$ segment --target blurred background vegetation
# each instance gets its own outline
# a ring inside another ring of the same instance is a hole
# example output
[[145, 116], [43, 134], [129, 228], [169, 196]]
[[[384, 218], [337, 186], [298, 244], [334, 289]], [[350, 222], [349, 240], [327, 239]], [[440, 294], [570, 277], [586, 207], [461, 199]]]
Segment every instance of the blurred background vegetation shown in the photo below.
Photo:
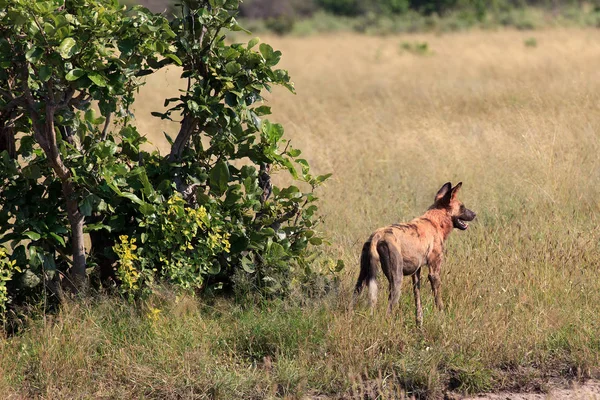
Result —
[[[505, 26], [520, 29], [532, 29], [562, 26], [585, 26], [600, 27], [600, 0], [586, 1], [574, 0], [316, 0], [245, 0], [240, 8], [240, 15], [245, 27], [254, 32], [270, 31], [281, 35], [288, 34], [305, 35], [327, 32], [352, 31], [371, 34], [387, 34], [405, 32], [446, 32], [463, 30], [475, 27], [486, 29], [491, 29]], [[176, 0], [124, 0], [129, 4], [140, 4], [156, 12], [163, 12], [170, 14], [178, 12], [173, 5]]]

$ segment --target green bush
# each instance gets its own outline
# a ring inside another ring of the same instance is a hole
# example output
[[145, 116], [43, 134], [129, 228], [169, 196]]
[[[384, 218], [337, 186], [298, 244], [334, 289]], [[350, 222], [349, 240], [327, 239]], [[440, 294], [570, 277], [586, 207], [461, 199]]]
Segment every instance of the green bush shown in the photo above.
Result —
[[397, 14], [403, 14], [409, 10], [410, 4], [409, 0], [379, 0], [379, 6], [382, 12], [386, 13]]
[[361, 14], [365, 12], [365, 7], [364, 3], [358, 0], [316, 0], [317, 5], [325, 11], [336, 15], [349, 16], [356, 16]]
[[289, 16], [279, 16], [270, 18], [265, 21], [265, 27], [271, 31], [279, 35], [283, 35], [288, 34], [293, 31], [295, 21], [293, 17]]
[[11, 280], [14, 273], [19, 271], [18, 267], [15, 267], [16, 261], [11, 261], [7, 256], [5, 249], [0, 247], [0, 316], [6, 311], [6, 306], [8, 301], [10, 300], [9, 297], [6, 283]]
[[[0, 1], [0, 119], [0, 152], [0, 245], [7, 245], [8, 263], [16, 268], [16, 287], [41, 292], [45, 286], [55, 293], [66, 287], [75, 290], [86, 289], [90, 273], [98, 270], [103, 282], [117, 284], [132, 297], [157, 279], [198, 290], [231, 286], [234, 273], [242, 271], [255, 280], [255, 289], [274, 295], [286, 293], [290, 280], [268, 274], [274, 264], [284, 270], [297, 265], [310, 268], [305, 259], [322, 240], [315, 230], [317, 223], [314, 190], [330, 175], [313, 176], [307, 162], [283, 138], [283, 126], [267, 121], [271, 109], [263, 103], [262, 92], [279, 84], [294, 92], [287, 72], [276, 68], [282, 53], [255, 38], [246, 44], [227, 44], [223, 31], [242, 31], [235, 19], [238, 0], [210, 1], [210, 7], [198, 7], [194, 1], [182, 1], [179, 16], [171, 21], [140, 7], [126, 9], [113, 0], [70, 0], [65, 3], [32, 0]], [[172, 63], [180, 66], [188, 89], [164, 102], [170, 109], [154, 116], [165, 119], [182, 118], [177, 136], [169, 139], [172, 150], [166, 155], [141, 149], [147, 139], [136, 130], [131, 109], [136, 91], [145, 77]], [[279, 188], [271, 184], [271, 174], [285, 172], [302, 184]], [[90, 233], [91, 252], [85, 251], [85, 233]]]

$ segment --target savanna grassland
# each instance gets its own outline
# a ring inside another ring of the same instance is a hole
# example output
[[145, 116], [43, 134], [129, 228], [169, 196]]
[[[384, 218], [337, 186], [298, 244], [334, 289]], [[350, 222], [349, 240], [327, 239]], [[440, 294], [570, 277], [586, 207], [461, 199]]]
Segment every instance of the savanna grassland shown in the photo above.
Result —
[[[274, 120], [285, 125], [286, 134], [318, 173], [335, 173], [320, 193], [323, 228], [332, 242], [327, 252], [346, 261], [338, 289], [322, 297], [303, 301], [298, 295], [284, 301], [252, 305], [221, 299], [208, 302], [162, 290], [137, 308], [115, 299], [98, 299], [67, 306], [57, 315], [31, 320], [21, 334], [0, 342], [0, 394], [10, 398], [334, 398], [396, 398], [407, 392], [418, 397], [439, 398], [448, 390], [465, 393], [499, 390], [546, 390], [549, 378], [573, 380], [599, 376], [600, 360], [600, 214], [600, 30], [553, 30], [530, 32], [504, 31], [374, 37], [347, 35], [264, 39], [283, 52], [282, 66], [290, 71], [298, 94], [277, 90], [270, 97]], [[378, 310], [371, 318], [364, 301], [353, 314], [345, 311], [358, 270], [358, 256], [363, 242], [373, 228], [419, 216], [431, 203], [436, 191], [445, 181], [464, 182], [460, 199], [479, 215], [466, 231], [451, 234], [441, 278], [446, 312], [435, 312], [428, 284], [422, 291], [425, 315], [422, 332], [415, 327], [412, 292], [406, 279], [399, 312], [391, 320], [385, 319], [386, 294], [380, 293]], [[173, 127], [149, 115], [160, 110], [164, 98], [177, 91], [177, 70], [159, 73], [141, 90], [136, 107], [139, 128], [160, 148], [164, 131], [174, 134]], [[427, 49], [413, 50], [426, 41]]]

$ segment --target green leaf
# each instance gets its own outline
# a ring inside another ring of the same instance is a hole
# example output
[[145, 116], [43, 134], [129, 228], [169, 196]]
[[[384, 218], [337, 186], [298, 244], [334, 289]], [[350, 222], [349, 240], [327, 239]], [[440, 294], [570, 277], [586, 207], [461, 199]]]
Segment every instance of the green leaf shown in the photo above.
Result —
[[301, 150], [297, 149], [290, 148], [287, 152], [287, 154], [291, 157], [297, 157], [301, 154]]
[[332, 176], [332, 173], [327, 173], [329, 174], [320, 175], [316, 177], [316, 180], [318, 183], [322, 183], [323, 182]]
[[13, 26], [18, 27], [19, 27], [31, 20], [30, 19], [26, 12], [21, 13], [16, 11], [9, 11], [7, 14], [9, 23], [12, 23]]
[[102, 87], [106, 87], [107, 83], [106, 79], [100, 74], [97, 72], [90, 72], [89, 74], [88, 72], [88, 77], [92, 82], [98, 86]]
[[25, 232], [22, 234], [26, 236], [33, 241], [36, 241], [40, 239], [41, 237], [41, 235], [35, 232], [29, 231]]
[[344, 261], [340, 259], [338, 259], [336, 264], [335, 267], [329, 269], [333, 270], [331, 271], [334, 272], [338, 273], [340, 272], [344, 269], [345, 265]]
[[177, 65], [181, 66], [182, 64], [182, 62], [180, 58], [174, 54], [167, 54], [164, 56], [174, 61]]
[[92, 123], [94, 122], [95, 118], [95, 110], [92, 108], [91, 108], [85, 111], [84, 118], [87, 122]]
[[121, 192], [120, 195], [132, 201], [137, 204], [141, 205], [145, 203], [136, 195], [130, 192]]
[[284, 134], [284, 130], [282, 125], [277, 123], [274, 124], [267, 120], [264, 120], [263, 123], [262, 130], [268, 140], [269, 144], [276, 144], [283, 135]]
[[274, 51], [272, 47], [266, 43], [262, 43], [259, 47], [260, 52], [263, 56], [266, 62], [267, 66], [274, 66], [274, 65], [278, 64], [282, 54], [280, 51]]
[[258, 37], [255, 37], [248, 42], [247, 49], [250, 49], [254, 47], [260, 40]]
[[298, 174], [292, 162], [287, 158], [283, 158], [282, 161], [283, 164], [288, 170], [294, 179], [298, 179]]
[[170, 119], [168, 115], [166, 113], [162, 113], [156, 112], [152, 111], [154, 112], [151, 112], [151, 115], [155, 117], [158, 117], [162, 119]]
[[310, 243], [314, 245], [320, 245], [324, 242], [323, 241], [321, 238], [317, 237], [311, 237], [309, 240]]
[[229, 170], [227, 162], [221, 160], [210, 170], [209, 175], [210, 185], [211, 189], [215, 191], [218, 195], [222, 195], [227, 189], [230, 176]]
[[273, 55], [274, 52], [272, 47], [269, 45], [265, 43], [261, 43], [259, 47], [259, 50], [265, 60], [266, 60], [270, 59]]
[[92, 203], [92, 196], [88, 196], [82, 200], [79, 204], [79, 208], [82, 215], [86, 217], [91, 215], [93, 210]]
[[269, 250], [269, 256], [275, 259], [279, 259], [284, 257], [286, 253], [284, 248], [279, 243], [273, 242]]
[[25, 166], [22, 170], [23, 176], [28, 179], [33, 180], [37, 180], [42, 177], [42, 174], [40, 169], [38, 165], [34, 164], [29, 164], [31, 165]]
[[220, 273], [221, 269], [221, 268], [220, 264], [216, 261], [214, 261], [210, 267], [209, 267], [207, 272], [212, 275], [216, 275]]
[[111, 227], [100, 222], [99, 223], [89, 224], [87, 224], [84, 228], [84, 233], [88, 233], [94, 231], [102, 230], [106, 230], [110, 233], [112, 229]]
[[39, 70], [39, 77], [42, 82], [47, 82], [50, 78], [52, 75], [52, 70], [49, 66], [43, 65]]
[[241, 69], [241, 65], [238, 63], [233, 61], [226, 64], [225, 69], [228, 74], [233, 75], [237, 74], [240, 70]]
[[25, 55], [26, 60], [32, 63], [37, 63], [41, 58], [44, 52], [42, 48], [36, 47], [34, 47], [28, 51]]
[[[42, 281], [39, 277], [29, 269], [26, 269], [21, 277], [21, 282], [24, 287], [28, 288], [32, 288], [38, 285]], [[39, 265], [44, 261], [38, 257], [36, 252], [36, 256], [31, 258], [30, 263], [34, 264]]]
[[81, 69], [77, 68], [75, 68], [67, 73], [65, 77], [66, 80], [69, 81], [74, 81], [80, 78], [85, 75], [85, 71]]
[[152, 204], [146, 203], [141, 203], [139, 208], [141, 213], [146, 216], [149, 216], [157, 212], [155, 208]]
[[43, 264], [45, 269], [47, 273], [51, 273], [48, 279], [52, 279], [53, 273], [55, 273], [56, 269], [57, 269], [54, 257], [52, 255], [45, 253], [42, 254]]
[[55, 233], [54, 232], [50, 232], [49, 235], [64, 247], [65, 246], [65, 242], [63, 238]]
[[235, 22], [230, 25], [230, 29], [235, 32], [236, 31], [242, 31], [248, 34], [250, 34], [252, 33], [248, 30], [239, 25], [237, 22]]
[[262, 105], [258, 107], [253, 110], [257, 116], [262, 116], [271, 114], [271, 107]]
[[249, 240], [245, 235], [241, 234], [233, 234], [230, 238], [229, 240], [231, 245], [230, 250], [230, 254], [240, 253], [241, 252], [247, 249], [249, 244]]
[[72, 57], [75, 53], [79, 51], [79, 47], [76, 42], [73, 38], [68, 37], [64, 39], [61, 43], [58, 48], [60, 54], [63, 59], [68, 59]]
[[254, 273], [255, 271], [255, 266], [254, 264], [248, 257], [244, 256], [241, 261], [243, 270], [248, 273]]

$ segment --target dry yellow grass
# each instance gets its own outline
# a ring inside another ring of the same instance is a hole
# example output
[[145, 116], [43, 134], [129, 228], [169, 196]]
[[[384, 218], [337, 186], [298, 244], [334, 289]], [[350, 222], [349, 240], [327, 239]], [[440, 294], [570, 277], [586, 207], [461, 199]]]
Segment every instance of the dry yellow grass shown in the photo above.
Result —
[[[225, 302], [206, 309], [192, 301], [152, 300], [151, 304], [164, 310], [155, 322], [114, 305], [114, 299], [98, 306], [65, 309], [51, 328], [39, 324], [23, 337], [1, 344], [0, 387], [4, 392], [51, 398], [88, 397], [217, 398], [299, 397], [322, 393], [335, 397], [378, 391], [386, 396], [400, 396], [400, 386], [413, 393], [437, 397], [448, 387], [463, 391], [508, 388], [543, 389], [544, 379], [553, 375], [573, 378], [597, 375], [600, 364], [600, 308], [600, 215], [600, 30], [551, 30], [521, 33], [509, 31], [379, 37], [347, 35], [303, 38], [269, 38], [265, 40], [283, 52], [282, 67], [290, 70], [298, 95], [276, 90], [269, 102], [275, 113], [272, 119], [285, 125], [287, 135], [319, 173], [334, 172], [334, 176], [319, 193], [332, 253], [346, 261], [340, 294], [302, 308], [286, 303], [243, 309]], [[411, 291], [405, 285], [399, 315], [387, 321], [382, 308], [371, 318], [363, 307], [351, 314], [344, 312], [358, 271], [358, 256], [362, 242], [375, 227], [415, 217], [429, 206], [437, 189], [447, 180], [464, 182], [461, 198], [479, 217], [466, 232], [455, 232], [450, 239], [442, 279], [445, 313], [434, 312], [429, 287], [422, 290], [425, 311], [423, 331], [415, 329]], [[175, 135], [174, 127], [149, 116], [150, 111], [159, 111], [163, 100], [177, 91], [177, 70], [158, 73], [142, 90], [135, 108], [139, 126], [163, 152], [162, 130]], [[401, 49], [401, 42], [428, 42], [430, 54], [413, 54]], [[538, 47], [526, 47], [523, 40], [535, 36]]]
[[[268, 38], [268, 42], [284, 52], [282, 67], [288, 69], [295, 82], [298, 94], [292, 95], [283, 90], [276, 90], [269, 103], [275, 112], [273, 119], [285, 125], [287, 136], [319, 172], [334, 172], [333, 178], [321, 192], [323, 213], [326, 219], [326, 229], [338, 250], [357, 256], [362, 241], [373, 228], [390, 222], [408, 219], [422, 212], [430, 203], [434, 193], [446, 180], [465, 181], [462, 199], [482, 216], [474, 231], [458, 234], [451, 240], [456, 243], [478, 237], [487, 244], [492, 233], [505, 242], [517, 225], [522, 235], [533, 234], [547, 244], [551, 239], [592, 239], [599, 232], [594, 229], [599, 203], [600, 166], [598, 133], [600, 126], [600, 32], [596, 30], [552, 30], [534, 32], [500, 31], [445, 35], [416, 35], [379, 38], [352, 35], [305, 38]], [[164, 149], [163, 130], [175, 135], [175, 127], [148, 116], [163, 100], [177, 90], [177, 70], [158, 73], [142, 90], [136, 108], [141, 132], [146, 132], [159, 147]], [[429, 43], [430, 55], [415, 55], [401, 49], [401, 42], [424, 42]], [[534, 35], [539, 44], [537, 48], [525, 47], [524, 40]], [[536, 248], [524, 246], [528, 253], [535, 253]]]
[[[286, 126], [286, 134], [320, 173], [331, 171], [335, 175], [321, 194], [326, 229], [336, 250], [346, 259], [345, 296], [357, 275], [357, 259], [363, 239], [377, 226], [412, 218], [425, 210], [439, 186], [446, 181], [464, 181], [462, 200], [480, 216], [469, 231], [453, 234], [443, 275], [443, 292], [449, 309], [444, 317], [428, 310], [424, 319], [430, 322], [425, 336], [440, 346], [448, 346], [478, 359], [485, 365], [503, 360], [526, 359], [529, 352], [556, 335], [588, 343], [600, 329], [595, 317], [600, 301], [598, 212], [600, 204], [600, 68], [600, 30], [554, 30], [533, 32], [500, 31], [445, 35], [415, 35], [398, 37], [328, 36], [309, 38], [268, 38], [268, 42], [284, 53], [282, 66], [290, 71], [297, 88], [297, 96], [278, 89], [270, 100], [275, 120]], [[401, 49], [402, 42], [428, 42], [431, 53], [419, 56]], [[353, 337], [347, 337], [347, 354], [365, 351]], [[412, 317], [411, 294], [405, 285], [403, 313]], [[141, 97], [154, 93], [163, 85], [151, 80]], [[534, 35], [539, 46], [527, 47], [523, 42]], [[338, 315], [341, 330], [346, 330], [349, 321]], [[598, 353], [581, 357], [598, 363]], [[374, 333], [356, 332], [374, 342]], [[580, 351], [589, 351], [588, 345], [582, 345]]]

